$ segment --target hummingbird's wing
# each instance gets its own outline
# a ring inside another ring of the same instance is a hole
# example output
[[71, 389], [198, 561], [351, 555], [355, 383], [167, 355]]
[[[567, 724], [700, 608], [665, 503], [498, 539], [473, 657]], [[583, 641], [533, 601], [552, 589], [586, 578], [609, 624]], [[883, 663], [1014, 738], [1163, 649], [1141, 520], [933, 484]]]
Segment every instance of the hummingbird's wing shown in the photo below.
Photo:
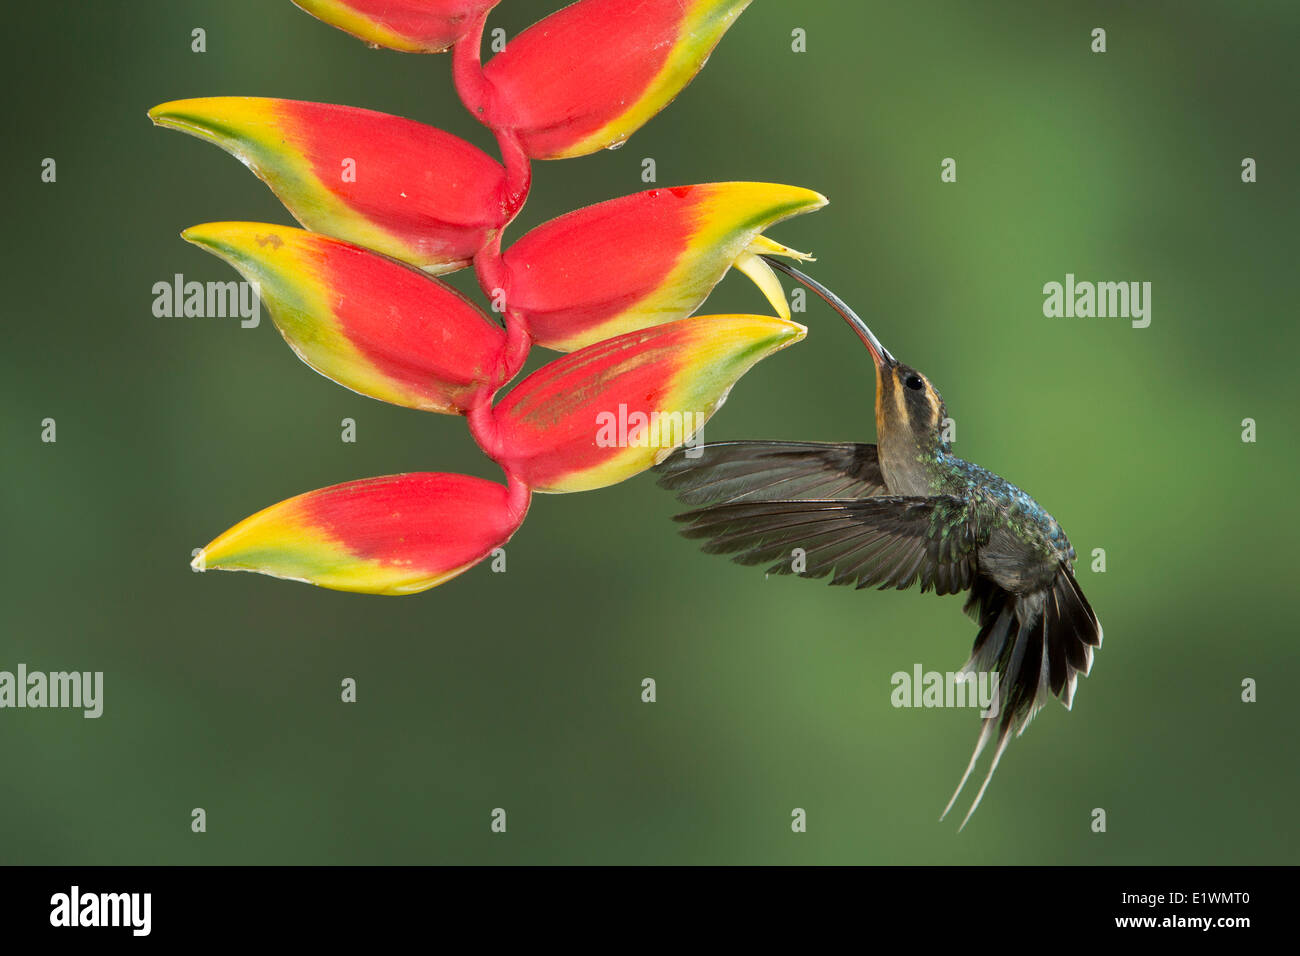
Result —
[[675, 517], [689, 526], [681, 532], [687, 537], [707, 539], [702, 549], [707, 553], [731, 554], [736, 562], [749, 565], [773, 562], [766, 572], [820, 578], [832, 573], [831, 584], [903, 589], [919, 582], [922, 590], [948, 594], [970, 589], [977, 571], [976, 552], [982, 538], [965, 502], [952, 496], [917, 497], [879, 496], [855, 500], [829, 499], [745, 501], [710, 506]]
[[678, 449], [655, 468], [660, 486], [671, 489], [684, 504], [693, 506], [744, 501], [804, 499], [863, 498], [883, 494], [886, 490], [873, 444], [766, 441], [732, 441]]

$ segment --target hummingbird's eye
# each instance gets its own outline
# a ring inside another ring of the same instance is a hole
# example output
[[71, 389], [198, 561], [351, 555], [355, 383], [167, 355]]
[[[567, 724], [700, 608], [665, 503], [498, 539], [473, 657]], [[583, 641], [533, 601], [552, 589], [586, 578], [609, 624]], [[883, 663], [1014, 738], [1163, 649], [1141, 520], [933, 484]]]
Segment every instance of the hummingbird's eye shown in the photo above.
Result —
[[918, 390], [922, 389], [923, 385], [923, 381], [920, 376], [913, 374], [906, 377], [905, 384], [909, 389]]

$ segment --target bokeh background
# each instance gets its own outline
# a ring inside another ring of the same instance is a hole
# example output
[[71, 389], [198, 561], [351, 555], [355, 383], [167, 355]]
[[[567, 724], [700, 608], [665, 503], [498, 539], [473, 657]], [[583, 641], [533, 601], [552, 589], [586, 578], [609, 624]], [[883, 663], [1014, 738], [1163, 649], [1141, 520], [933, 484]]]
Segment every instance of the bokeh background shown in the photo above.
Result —
[[[973, 713], [890, 707], [892, 672], [959, 667], [975, 634], [956, 598], [835, 589], [705, 557], [673, 531], [674, 501], [647, 476], [596, 493], [540, 497], [509, 549], [506, 575], [481, 566], [443, 589], [395, 600], [336, 593], [251, 575], [192, 574], [189, 553], [236, 520], [280, 498], [340, 481], [413, 469], [497, 476], [458, 420], [386, 406], [346, 391], [300, 365], [266, 319], [255, 331], [223, 319], [155, 319], [151, 288], [160, 279], [233, 279], [228, 267], [178, 239], [181, 228], [213, 219], [293, 220], [244, 167], [212, 146], [149, 125], [147, 107], [179, 96], [253, 94], [338, 102], [407, 115], [493, 148], [452, 92], [448, 59], [372, 51], [280, 0], [145, 0], [108, 5], [52, 0], [8, 11], [3, 384], [3, 668], [103, 670], [106, 712], [96, 721], [70, 711], [0, 711], [0, 861], [11, 863], [1293, 863], [1299, 861], [1295, 590], [1296, 243], [1300, 9], [1289, 3], [790, 3], [756, 0], [682, 97], [616, 152], [537, 166], [534, 193], [512, 234], [578, 206], [642, 189], [641, 159], [654, 157], [660, 185], [752, 178], [811, 186], [832, 204], [771, 234], [820, 256], [812, 271], [857, 306], [893, 351], [932, 376], [958, 422], [958, 451], [1027, 488], [1064, 524], [1081, 556], [1105, 548], [1108, 571], [1079, 570], [1108, 638], [1071, 714], [1053, 703], [1012, 746], [970, 827], [936, 822], [975, 741]], [[874, 439], [869, 357], [829, 311], [809, 305], [807, 341], [751, 371], [707, 430], [709, 438]], [[1153, 322], [1043, 318], [1041, 286], [1070, 272], [1084, 279], [1152, 281]], [[757, 291], [734, 273], [716, 291], [706, 311], [765, 311]], [[560, 4], [505, 0], [490, 22], [513, 34]], [[508, 834], [489, 833], [492, 808], [508, 810]], [[1089, 52], [1094, 26], [1108, 29], [1108, 53]], [[43, 157], [58, 159], [57, 184], [39, 182]], [[207, 809], [208, 833], [190, 833], [191, 808]], [[339, 702], [343, 677], [358, 680], [358, 703]], [[339, 441], [341, 418], [357, 419], [357, 444]], [[958, 183], [940, 183], [942, 158], [958, 160]], [[1244, 156], [1258, 160], [1258, 184], [1240, 182]], [[658, 681], [658, 703], [639, 702], [644, 676]], [[790, 832], [793, 807], [808, 810], [808, 833]], [[58, 444], [40, 443], [44, 417], [57, 419]], [[1244, 677], [1259, 681], [1258, 703], [1240, 702]], [[189, 51], [193, 27], [207, 29], [207, 53]], [[1241, 442], [1242, 418], [1258, 421], [1258, 443]], [[790, 52], [792, 28], [807, 30], [807, 53]], [[1107, 833], [1090, 832], [1094, 807], [1108, 811]]]

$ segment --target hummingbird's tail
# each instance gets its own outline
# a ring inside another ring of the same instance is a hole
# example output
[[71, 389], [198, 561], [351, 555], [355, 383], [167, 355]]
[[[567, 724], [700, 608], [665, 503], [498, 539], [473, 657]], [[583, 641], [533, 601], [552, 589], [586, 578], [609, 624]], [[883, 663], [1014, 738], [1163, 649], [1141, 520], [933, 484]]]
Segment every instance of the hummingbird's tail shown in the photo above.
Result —
[[997, 711], [984, 717], [974, 753], [941, 819], [950, 811], [986, 746], [996, 736], [996, 745], [990, 768], [963, 822], [962, 828], [978, 806], [1014, 730], [1018, 737], [1051, 694], [1058, 697], [1070, 709], [1079, 675], [1088, 676], [1093, 660], [1093, 649], [1101, 645], [1103, 634], [1100, 623], [1069, 568], [1062, 563], [1050, 584], [1043, 590], [1019, 594], [1005, 590], [984, 577], [976, 580], [964, 609], [981, 624], [972, 654], [963, 672], [999, 674]]

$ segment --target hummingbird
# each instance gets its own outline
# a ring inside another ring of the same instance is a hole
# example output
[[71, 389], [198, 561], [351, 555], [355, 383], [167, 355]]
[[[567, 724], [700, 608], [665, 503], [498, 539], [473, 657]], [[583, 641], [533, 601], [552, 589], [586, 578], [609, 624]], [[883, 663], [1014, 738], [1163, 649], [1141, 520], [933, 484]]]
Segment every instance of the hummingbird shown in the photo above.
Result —
[[[770, 563], [766, 573], [830, 579], [830, 584], [903, 590], [915, 585], [940, 595], [967, 593], [964, 608], [980, 628], [962, 674], [997, 673], [996, 706], [984, 711], [972, 758], [940, 819], [947, 817], [989, 742], [997, 738], [990, 766], [959, 830], [979, 805], [1011, 737], [1020, 734], [1051, 695], [1071, 709], [1079, 675], [1088, 676], [1103, 630], [1072, 571], [1076, 554], [1058, 522], [1030, 496], [1000, 476], [956, 456], [946, 435], [947, 410], [939, 393], [924, 373], [897, 360], [842, 298], [784, 261], [762, 258], [819, 296], [851, 326], [868, 350], [875, 366], [876, 444], [773, 441], [728, 441], [678, 449], [657, 466], [658, 483], [695, 509], [676, 516], [687, 538], [704, 539], [703, 550], [748, 565]], [[794, 549], [803, 549], [802, 562], [792, 560]]]

